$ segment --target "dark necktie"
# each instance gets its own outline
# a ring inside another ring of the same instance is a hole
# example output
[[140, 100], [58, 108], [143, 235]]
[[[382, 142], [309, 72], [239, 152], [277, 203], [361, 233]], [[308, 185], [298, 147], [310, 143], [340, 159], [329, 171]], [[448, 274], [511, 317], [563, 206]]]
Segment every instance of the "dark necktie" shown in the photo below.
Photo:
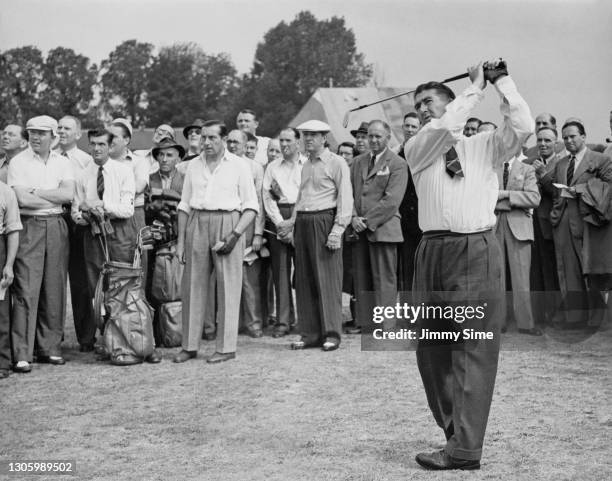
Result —
[[99, 166], [97, 176], [97, 193], [100, 200], [102, 201], [105, 188], [104, 182], [103, 171], [103, 166]]
[[570, 186], [573, 179], [574, 172], [575, 166], [575, 156], [571, 155], [567, 169], [566, 179], [567, 185], [568, 186]]
[[68, 156], [67, 152], [63, 151], [61, 154], [62, 156], [67, 157], [68, 157]]
[[452, 148], [445, 154], [446, 171], [451, 178], [458, 177], [465, 177], [459, 161], [457, 153], [454, 147], [450, 147]]
[[507, 185], [508, 181], [509, 173], [509, 164], [508, 162], [504, 162], [503, 179], [503, 190], [506, 190]]
[[372, 172], [372, 171], [374, 168], [376, 160], [376, 156], [373, 152], [371, 155], [371, 157], [369, 163], [369, 168], [368, 173]]

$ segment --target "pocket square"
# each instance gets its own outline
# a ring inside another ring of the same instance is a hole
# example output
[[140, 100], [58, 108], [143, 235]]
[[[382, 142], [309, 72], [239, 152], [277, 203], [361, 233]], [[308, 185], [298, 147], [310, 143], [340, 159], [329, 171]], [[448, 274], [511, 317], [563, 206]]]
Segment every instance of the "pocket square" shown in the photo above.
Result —
[[390, 173], [388, 166], [385, 166], [385, 168], [380, 170], [375, 174], [378, 176], [382, 176], [389, 175]]

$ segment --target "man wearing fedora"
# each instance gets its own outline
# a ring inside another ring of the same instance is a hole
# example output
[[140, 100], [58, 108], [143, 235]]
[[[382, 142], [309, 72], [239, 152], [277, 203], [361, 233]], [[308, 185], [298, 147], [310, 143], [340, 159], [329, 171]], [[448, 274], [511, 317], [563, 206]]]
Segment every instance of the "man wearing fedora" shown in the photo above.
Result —
[[358, 153], [360, 155], [368, 152], [368, 128], [369, 122], [362, 122], [358, 128], [350, 131], [351, 135], [355, 138], [355, 149]]
[[277, 225], [280, 238], [294, 239], [296, 260], [296, 287], [297, 305], [300, 321], [301, 339], [291, 344], [293, 349], [302, 349], [310, 347], [321, 347], [325, 352], [337, 349], [340, 343], [342, 318], [342, 236], [351, 219], [353, 201], [349, 168], [344, 158], [332, 153], [325, 147], [326, 137], [330, 130], [329, 124], [316, 120], [309, 120], [296, 128], [302, 133], [308, 158], [302, 167], [300, 188], [293, 213], [290, 219], [284, 220]]
[[31, 370], [35, 345], [37, 349], [37, 361], [58, 365], [66, 363], [61, 354], [61, 344], [64, 326], [69, 245], [67, 225], [63, 217], [63, 205], [72, 202], [74, 190], [74, 179], [72, 167], [69, 159], [52, 150], [52, 146], [57, 139], [58, 121], [48, 116], [44, 115], [31, 118], [26, 126], [29, 136], [30, 148], [21, 153], [10, 162], [8, 173], [8, 185], [13, 188], [19, 202], [23, 233], [14, 266], [12, 343], [16, 371], [27, 372]]
[[175, 133], [173, 128], [167, 124], [160, 124], [155, 130], [153, 134], [152, 141], [153, 145], [151, 149], [145, 150], [138, 150], [134, 151], [134, 154], [145, 158], [149, 162], [150, 173], [154, 173], [158, 171], [159, 165], [153, 153], [154, 149], [159, 146], [162, 141], [167, 138], [174, 140], [175, 138]]

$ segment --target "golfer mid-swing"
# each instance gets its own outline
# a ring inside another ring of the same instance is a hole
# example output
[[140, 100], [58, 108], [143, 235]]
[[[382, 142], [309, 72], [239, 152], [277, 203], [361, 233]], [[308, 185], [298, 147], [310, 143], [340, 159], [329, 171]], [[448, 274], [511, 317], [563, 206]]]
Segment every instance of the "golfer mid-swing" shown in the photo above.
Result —
[[[432, 81], [418, 86], [415, 92], [415, 106], [424, 127], [405, 145], [405, 156], [413, 177], [419, 200], [418, 217], [423, 236], [417, 250], [413, 290], [417, 292], [444, 291], [462, 291], [468, 293], [503, 291], [501, 252], [492, 230], [496, 222], [494, 211], [499, 191], [497, 169], [504, 159], [517, 153], [535, 126], [528, 106], [519, 93], [504, 64], [496, 61], [485, 64], [481, 63], [468, 69], [472, 84], [458, 97], [444, 84]], [[478, 469], [497, 370], [501, 318], [489, 315], [483, 326], [494, 334], [494, 340], [476, 345], [470, 342], [446, 345], [418, 341], [417, 360], [429, 405], [437, 423], [444, 431], [447, 441], [444, 449], [430, 454], [417, 454], [416, 461], [426, 469]], [[501, 111], [505, 121], [497, 130], [466, 137], [462, 133], [464, 125], [482, 98], [487, 82], [492, 83], [502, 98]]]

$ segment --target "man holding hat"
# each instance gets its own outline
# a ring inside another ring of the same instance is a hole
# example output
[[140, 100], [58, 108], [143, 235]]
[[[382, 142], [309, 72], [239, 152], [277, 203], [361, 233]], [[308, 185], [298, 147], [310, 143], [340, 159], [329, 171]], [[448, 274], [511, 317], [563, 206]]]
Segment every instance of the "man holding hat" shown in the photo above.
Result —
[[362, 122], [358, 128], [350, 131], [351, 135], [355, 138], [355, 150], [361, 155], [369, 151], [368, 142], [368, 122]]
[[69, 243], [67, 225], [62, 216], [62, 205], [72, 202], [75, 182], [70, 160], [51, 149], [57, 138], [58, 121], [48, 116], [44, 115], [30, 119], [26, 126], [29, 136], [30, 148], [16, 156], [9, 166], [8, 185], [13, 188], [18, 200], [23, 228], [23, 234], [15, 262], [13, 321], [11, 332], [15, 370], [27, 373], [31, 368], [35, 344], [37, 347], [37, 361], [60, 365], [66, 363], [60, 352], [64, 326]]
[[325, 352], [337, 349], [340, 343], [342, 316], [342, 235], [352, 216], [353, 202], [349, 168], [345, 160], [324, 147], [327, 134], [330, 130], [329, 124], [316, 120], [309, 120], [296, 128], [302, 133], [308, 158], [302, 168], [300, 188], [294, 210], [290, 219], [281, 221], [277, 226], [280, 238], [293, 238], [295, 244], [296, 266], [296, 290], [298, 314], [300, 319], [301, 339], [291, 344], [294, 350], [321, 346]]

